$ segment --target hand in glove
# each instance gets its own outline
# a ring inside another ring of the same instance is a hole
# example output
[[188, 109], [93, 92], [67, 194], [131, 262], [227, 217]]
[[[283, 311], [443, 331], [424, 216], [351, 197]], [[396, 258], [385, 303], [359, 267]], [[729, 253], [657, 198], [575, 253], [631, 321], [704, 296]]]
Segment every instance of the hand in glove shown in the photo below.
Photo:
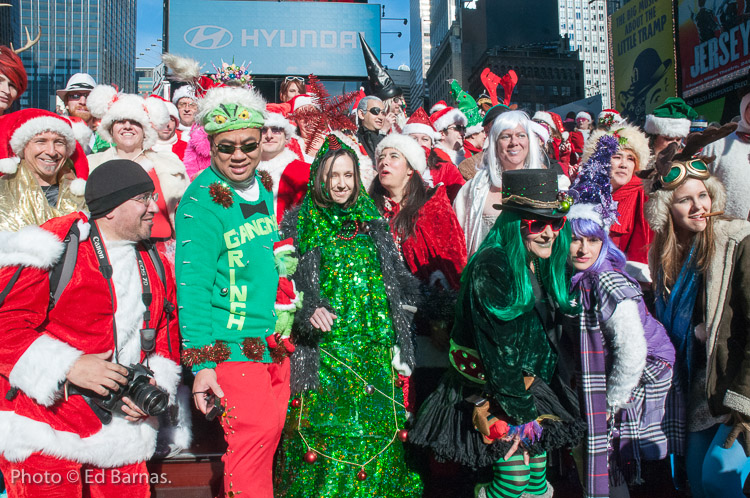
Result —
[[723, 445], [723, 449], [729, 449], [741, 433], [743, 436], [743, 441], [742, 441], [746, 456], [750, 456], [750, 417], [736, 411], [732, 411], [728, 425], [733, 426]]

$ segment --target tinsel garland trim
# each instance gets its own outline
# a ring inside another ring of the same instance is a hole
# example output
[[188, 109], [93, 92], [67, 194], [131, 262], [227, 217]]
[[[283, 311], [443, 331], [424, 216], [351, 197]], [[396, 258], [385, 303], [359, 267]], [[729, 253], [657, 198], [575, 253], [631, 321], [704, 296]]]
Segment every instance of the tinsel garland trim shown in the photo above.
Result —
[[224, 341], [217, 341], [216, 343], [203, 346], [199, 348], [190, 348], [184, 349], [181, 356], [182, 364], [188, 367], [208, 362], [220, 363], [229, 359], [231, 352], [229, 347]]

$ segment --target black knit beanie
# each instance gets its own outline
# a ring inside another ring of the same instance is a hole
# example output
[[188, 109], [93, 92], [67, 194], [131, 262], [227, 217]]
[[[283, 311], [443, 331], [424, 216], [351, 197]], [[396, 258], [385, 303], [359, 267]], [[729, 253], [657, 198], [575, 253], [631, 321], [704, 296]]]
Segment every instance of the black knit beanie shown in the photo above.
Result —
[[91, 219], [97, 219], [104, 216], [126, 201], [140, 194], [153, 191], [156, 187], [146, 171], [136, 162], [124, 159], [115, 159], [103, 163], [91, 172], [86, 183], [84, 198], [91, 214]]

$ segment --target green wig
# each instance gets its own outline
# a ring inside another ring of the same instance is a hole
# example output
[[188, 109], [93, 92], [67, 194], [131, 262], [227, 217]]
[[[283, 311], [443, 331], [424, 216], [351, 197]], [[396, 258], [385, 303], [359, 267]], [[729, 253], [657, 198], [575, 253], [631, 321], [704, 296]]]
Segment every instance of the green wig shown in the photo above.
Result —
[[[522, 314], [530, 311], [534, 306], [535, 298], [528, 270], [527, 252], [521, 233], [521, 214], [510, 210], [503, 210], [492, 229], [469, 264], [486, 248], [498, 248], [505, 254], [510, 272], [509, 279], [510, 294], [507, 306], [491, 309], [492, 313], [499, 319], [506, 321], [514, 319]], [[567, 259], [571, 242], [571, 233], [570, 224], [566, 222], [553, 244], [550, 258], [537, 260], [541, 284], [565, 314], [574, 314], [578, 312], [569, 291], [569, 281], [566, 271]]]

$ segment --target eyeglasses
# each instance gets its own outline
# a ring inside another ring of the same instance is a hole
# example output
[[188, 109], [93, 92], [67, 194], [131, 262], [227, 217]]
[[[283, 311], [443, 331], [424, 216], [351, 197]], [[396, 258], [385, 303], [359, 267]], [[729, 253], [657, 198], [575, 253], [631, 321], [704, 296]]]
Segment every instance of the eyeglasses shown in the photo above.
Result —
[[303, 77], [291, 76], [287, 76], [285, 79], [285, 81], [289, 82], [290, 81], [297, 81], [301, 83], [305, 83], [303, 82], [305, 81]]
[[196, 103], [192, 102], [181, 102], [177, 104], [178, 109], [184, 109], [188, 108], [193, 109], [197, 109], [198, 105]]
[[521, 221], [526, 227], [529, 234], [538, 234], [544, 231], [548, 225], [553, 232], [559, 232], [564, 226], [566, 222], [566, 217], [560, 218], [549, 221], [535, 220], [522, 219]]
[[216, 148], [219, 153], [227, 155], [234, 154], [237, 149], [241, 150], [244, 154], [248, 154], [254, 151], [258, 148], [259, 144], [258, 142], [251, 142], [253, 143], [244, 144], [239, 146], [227, 144], [217, 144]]
[[664, 189], [673, 190], [683, 183], [689, 177], [704, 180], [708, 179], [710, 176], [707, 166], [701, 159], [692, 159], [685, 162], [674, 162], [667, 175], [661, 177], [660, 180]]
[[465, 133], [466, 129], [466, 127], [462, 125], [451, 125], [447, 127], [446, 130], [454, 129], [458, 132], [461, 133]]
[[159, 194], [155, 192], [148, 192], [150, 193], [145, 193], [130, 199], [143, 204], [147, 206], [149, 205], [151, 201], [158, 202]]
[[67, 100], [70, 101], [77, 101], [88, 97], [89, 92], [81, 92], [79, 93], [69, 93], [67, 96]]
[[383, 111], [383, 109], [378, 107], [373, 107], [369, 109], [366, 111], [376, 116], [382, 113]]
[[267, 131], [271, 131], [272, 134], [277, 135], [283, 133], [284, 133], [284, 129], [281, 127], [277, 127], [273, 126], [275, 127], [265, 127], [261, 128], [261, 134], [265, 134]]

